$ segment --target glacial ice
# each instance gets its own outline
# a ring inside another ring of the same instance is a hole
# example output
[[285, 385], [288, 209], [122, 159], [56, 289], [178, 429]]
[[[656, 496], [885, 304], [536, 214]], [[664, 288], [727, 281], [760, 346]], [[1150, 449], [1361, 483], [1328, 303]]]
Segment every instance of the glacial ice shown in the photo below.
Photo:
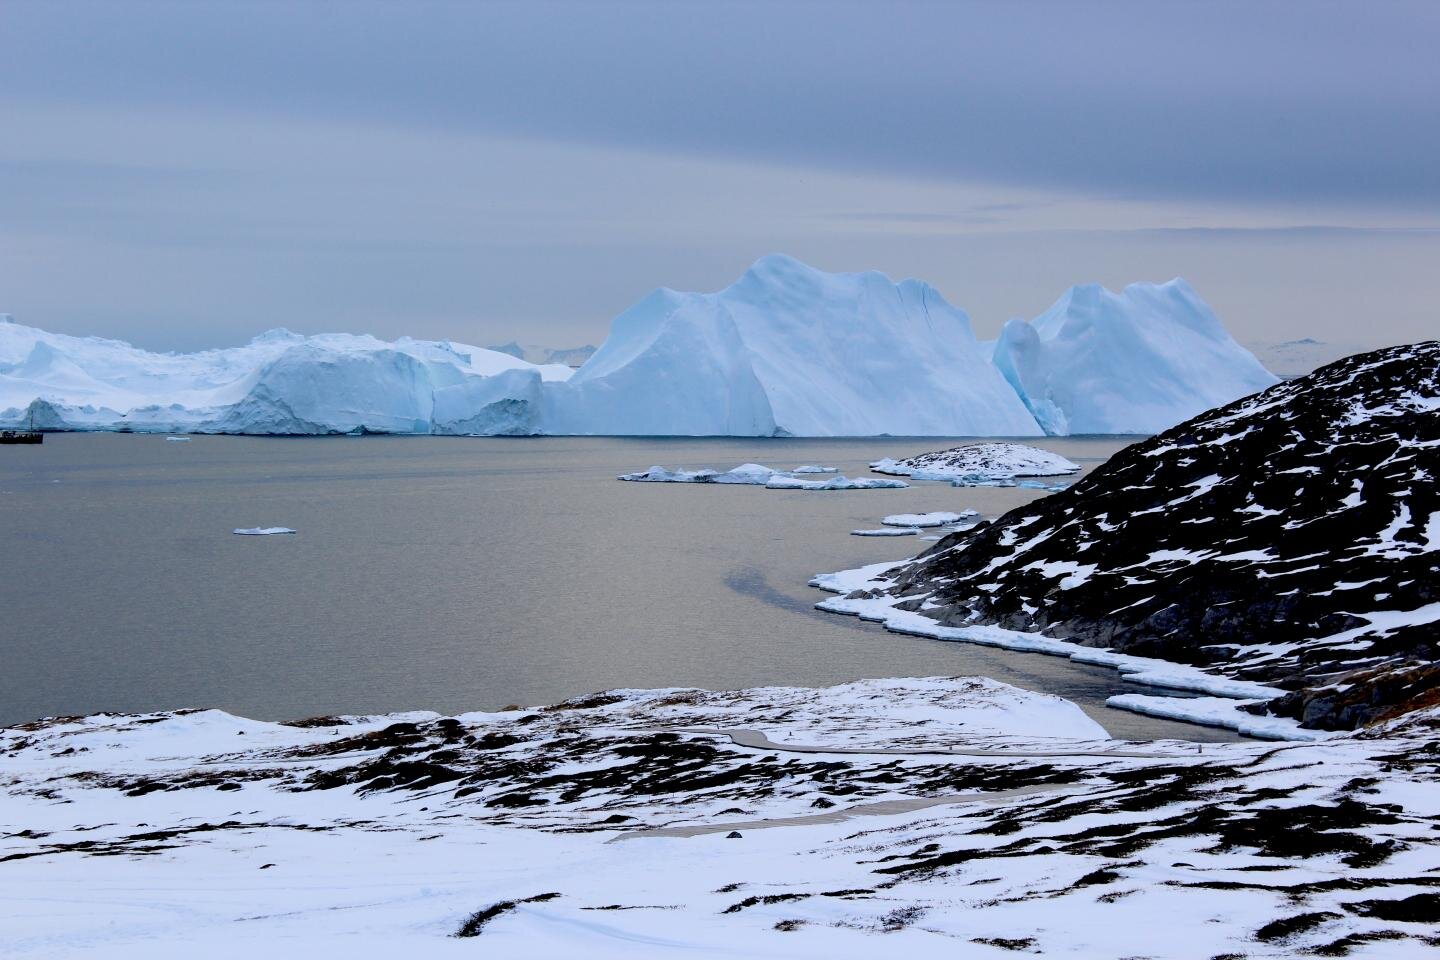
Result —
[[919, 435], [1037, 435], [1042, 431], [982, 352], [966, 314], [946, 302], [934, 288], [917, 280], [893, 282], [879, 272], [827, 274], [783, 255], [760, 258], [733, 286], [709, 295], [659, 289], [615, 319], [609, 338], [568, 383], [548, 390], [544, 432], [560, 434], [828, 436]]
[[1073, 287], [1033, 323], [1018, 318], [1007, 321], [991, 358], [1048, 434], [1155, 434], [1203, 412], [1273, 385], [1277, 380], [1253, 355], [1234, 340], [1206, 304], [1186, 281], [1178, 278], [1163, 284], [1135, 283], [1116, 294], [1095, 283]]
[[852, 536], [869, 537], [889, 537], [914, 536], [919, 533], [919, 529], [912, 527], [904, 528], [886, 527], [875, 529], [857, 529], [850, 532]]
[[235, 535], [256, 536], [276, 535], [285, 534], [297, 534], [296, 530], [285, 527], [258, 527], [254, 528], [239, 528], [232, 530]]
[[[171, 433], [309, 434], [872, 436], [1036, 436], [1046, 433], [1157, 432], [1199, 411], [1269, 385], [1274, 379], [1225, 330], [1184, 281], [1133, 285], [1117, 296], [1097, 286], [1076, 287], [1033, 323], [1012, 320], [994, 346], [976, 340], [968, 316], [920, 280], [893, 282], [878, 272], [827, 274], [783, 255], [759, 259], [736, 283], [713, 294], [657, 290], [617, 317], [607, 340], [577, 372], [561, 364], [534, 365], [507, 353], [459, 343], [337, 334], [304, 336], [276, 328], [242, 346], [187, 354], [155, 354], [116, 340], [58, 335], [12, 322], [0, 323], [0, 426]], [[833, 471], [807, 464], [795, 474]]]

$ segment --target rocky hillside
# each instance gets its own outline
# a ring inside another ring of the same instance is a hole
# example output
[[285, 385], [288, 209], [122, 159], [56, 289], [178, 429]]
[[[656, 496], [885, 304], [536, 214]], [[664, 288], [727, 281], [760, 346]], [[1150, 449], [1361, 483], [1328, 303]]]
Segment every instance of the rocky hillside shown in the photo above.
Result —
[[887, 592], [908, 598], [904, 605], [950, 626], [988, 623], [1211, 668], [1232, 677], [1269, 683], [1292, 691], [1267, 707], [1317, 729], [1350, 729], [1435, 700], [1440, 693], [1440, 346], [1434, 341], [1358, 355], [1207, 413], [1126, 449], [1072, 488], [945, 539], [901, 573]]

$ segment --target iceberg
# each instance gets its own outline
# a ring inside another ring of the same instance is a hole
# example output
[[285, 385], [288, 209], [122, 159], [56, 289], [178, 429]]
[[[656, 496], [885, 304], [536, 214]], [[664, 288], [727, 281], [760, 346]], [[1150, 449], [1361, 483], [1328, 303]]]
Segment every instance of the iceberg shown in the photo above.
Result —
[[1116, 294], [1095, 283], [1072, 288], [1035, 321], [1008, 320], [994, 349], [993, 361], [1047, 434], [1156, 434], [1205, 411], [1270, 387], [1278, 381], [1252, 354], [1233, 339], [1209, 307], [1186, 281], [1178, 278], [1162, 284], [1136, 283]]
[[[1185, 282], [1133, 285], [1117, 296], [1098, 286], [1075, 287], [1035, 322], [1011, 321], [995, 344], [977, 341], [968, 316], [920, 280], [892, 281], [879, 272], [825, 273], [781, 254], [757, 260], [733, 285], [712, 294], [658, 289], [615, 318], [609, 338], [576, 371], [562, 363], [529, 364], [526, 350], [510, 343], [497, 350], [452, 342], [342, 334], [302, 335], [277, 327], [243, 346], [190, 353], [151, 353], [121, 341], [54, 334], [12, 322], [0, 323], [0, 425], [56, 430], [113, 430], [156, 433], [752, 436], [1039, 436], [1045, 434], [1158, 432], [1200, 411], [1270, 385], [1275, 380], [1225, 329]], [[906, 475], [921, 479], [951, 478], [959, 468], [938, 461]], [[839, 471], [805, 464], [794, 475]]]
[[875, 529], [857, 529], [850, 532], [852, 536], [869, 537], [888, 537], [915, 536], [920, 530], [914, 527], [903, 528], [887, 527]]
[[1042, 430], [980, 348], [967, 316], [921, 280], [892, 281], [878, 272], [827, 274], [786, 256], [772, 255], [758, 260], [735, 284], [716, 293], [685, 293], [660, 288], [620, 315], [603, 345], [568, 382], [546, 389], [545, 432], [556, 434], [805, 436], [944, 435], [1039, 435]]
[[537, 366], [505, 354], [459, 343], [402, 338], [392, 341], [351, 334], [300, 335], [280, 328], [261, 334], [243, 346], [185, 354], [148, 352], [117, 340], [60, 335], [11, 322], [0, 325], [0, 423], [27, 423], [32, 414], [37, 427], [52, 430], [117, 430], [164, 433], [312, 434], [385, 433], [536, 433], [531, 423], [542, 383], [566, 379], [573, 371], [561, 365]]

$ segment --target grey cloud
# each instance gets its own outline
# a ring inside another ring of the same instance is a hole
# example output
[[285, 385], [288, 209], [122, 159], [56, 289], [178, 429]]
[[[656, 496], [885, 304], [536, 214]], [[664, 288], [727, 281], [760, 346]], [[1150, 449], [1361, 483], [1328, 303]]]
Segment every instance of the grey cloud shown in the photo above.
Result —
[[1440, 7], [1427, 3], [1238, 2], [824, 3], [601, 3], [268, 3], [40, 2], [7, 0], [0, 38], [0, 90], [24, 99], [169, 105], [372, 120], [781, 160], [838, 167], [1088, 190], [1119, 197], [1208, 197], [1303, 204], [1315, 201], [1440, 206], [1440, 175], [1432, 159], [1440, 149], [1440, 59], [1432, 54], [1440, 29]]

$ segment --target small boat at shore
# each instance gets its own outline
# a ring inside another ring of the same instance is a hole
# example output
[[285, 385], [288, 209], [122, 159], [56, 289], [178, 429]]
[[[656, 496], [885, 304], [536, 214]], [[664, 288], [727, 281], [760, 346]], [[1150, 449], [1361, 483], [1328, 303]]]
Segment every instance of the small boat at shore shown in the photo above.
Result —
[[45, 437], [43, 433], [34, 429], [33, 418], [33, 411], [32, 411], [27, 429], [12, 429], [0, 430], [0, 444], [42, 444]]

